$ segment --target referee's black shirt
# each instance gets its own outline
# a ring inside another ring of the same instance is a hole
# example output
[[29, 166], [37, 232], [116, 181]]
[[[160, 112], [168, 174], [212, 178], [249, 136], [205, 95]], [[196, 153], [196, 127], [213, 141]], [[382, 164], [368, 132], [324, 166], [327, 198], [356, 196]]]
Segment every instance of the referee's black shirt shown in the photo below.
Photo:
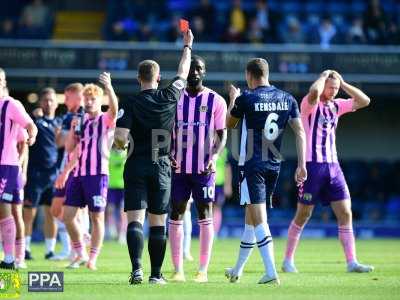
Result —
[[175, 77], [168, 86], [162, 89], [155, 89], [143, 90], [138, 94], [128, 98], [120, 103], [119, 117], [117, 121], [117, 127], [130, 129], [130, 133], [133, 139], [133, 144], [129, 146], [134, 148], [132, 154], [129, 156], [128, 161], [136, 158], [143, 158], [155, 160], [158, 157], [169, 155], [171, 139], [170, 136], [158, 137], [159, 145], [151, 139], [159, 133], [167, 133], [170, 135], [172, 132], [176, 114], [176, 106], [182, 92], [186, 84], [185, 80], [179, 77]]

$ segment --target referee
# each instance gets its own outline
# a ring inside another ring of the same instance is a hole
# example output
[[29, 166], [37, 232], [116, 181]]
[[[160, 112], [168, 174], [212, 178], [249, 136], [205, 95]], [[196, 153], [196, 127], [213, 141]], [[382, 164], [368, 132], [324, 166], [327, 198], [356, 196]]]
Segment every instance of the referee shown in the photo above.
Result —
[[193, 38], [193, 33], [189, 30], [183, 34], [184, 48], [177, 75], [165, 89], [157, 89], [160, 79], [160, 66], [153, 60], [144, 60], [138, 64], [138, 79], [141, 89], [140, 93], [122, 102], [115, 137], [115, 143], [119, 146], [127, 145], [129, 133], [132, 138], [129, 145], [131, 154], [126, 161], [124, 173], [124, 184], [125, 188], [124, 205], [128, 220], [127, 241], [132, 267], [132, 272], [129, 280], [129, 284], [140, 284], [143, 280], [143, 273], [141, 261], [144, 241], [143, 225], [147, 208], [150, 229], [148, 247], [151, 265], [150, 284], [165, 284], [166, 282], [161, 273], [166, 247], [165, 221], [169, 204], [171, 183], [171, 165], [169, 160], [171, 135], [175, 118], [177, 103], [185, 86], [190, 67]]

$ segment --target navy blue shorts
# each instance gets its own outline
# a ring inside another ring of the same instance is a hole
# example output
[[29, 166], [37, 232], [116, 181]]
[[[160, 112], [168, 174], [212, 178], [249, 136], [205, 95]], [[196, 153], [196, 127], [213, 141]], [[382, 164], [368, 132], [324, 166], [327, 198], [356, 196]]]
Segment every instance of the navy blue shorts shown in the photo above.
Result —
[[273, 170], [263, 167], [254, 167], [250, 168], [246, 167], [239, 168], [240, 176], [239, 174], [240, 194], [240, 205], [253, 204], [257, 204], [264, 203], [270, 200], [275, 190], [276, 185], [279, 175], [279, 171]]
[[55, 168], [50, 170], [40, 170], [34, 169], [28, 170], [27, 181], [25, 188], [25, 194], [24, 207], [31, 207], [35, 208], [39, 205], [46, 205], [50, 206], [52, 201], [54, 190], [53, 186], [55, 181], [57, 177], [57, 171]]

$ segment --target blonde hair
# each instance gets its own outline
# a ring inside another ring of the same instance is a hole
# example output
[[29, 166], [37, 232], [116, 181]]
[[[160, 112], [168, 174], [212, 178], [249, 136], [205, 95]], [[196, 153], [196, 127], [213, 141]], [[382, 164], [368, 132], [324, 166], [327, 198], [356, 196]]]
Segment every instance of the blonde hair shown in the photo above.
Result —
[[149, 83], [147, 82], [152, 82], [156, 80], [157, 76], [159, 75], [160, 69], [158, 63], [153, 60], [145, 60], [141, 62], [140, 62], [138, 66], [138, 77], [143, 81]]
[[86, 96], [98, 97], [102, 97], [104, 93], [102, 88], [95, 84], [91, 83], [89, 84], [85, 84], [85, 86], [83, 88], [83, 94]]

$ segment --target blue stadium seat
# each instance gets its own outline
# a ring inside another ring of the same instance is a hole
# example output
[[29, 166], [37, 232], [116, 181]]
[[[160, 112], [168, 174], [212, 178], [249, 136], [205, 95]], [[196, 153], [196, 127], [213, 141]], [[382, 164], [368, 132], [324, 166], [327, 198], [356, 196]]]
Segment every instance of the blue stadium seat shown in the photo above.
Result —
[[283, 2], [280, 6], [280, 11], [282, 11], [284, 13], [299, 13], [302, 9], [302, 4], [296, 1], [297, 2]]
[[307, 1], [307, 2], [304, 6], [305, 11], [310, 14], [316, 14], [320, 15], [324, 13], [326, 9], [326, 6], [324, 2], [322, 1]]

